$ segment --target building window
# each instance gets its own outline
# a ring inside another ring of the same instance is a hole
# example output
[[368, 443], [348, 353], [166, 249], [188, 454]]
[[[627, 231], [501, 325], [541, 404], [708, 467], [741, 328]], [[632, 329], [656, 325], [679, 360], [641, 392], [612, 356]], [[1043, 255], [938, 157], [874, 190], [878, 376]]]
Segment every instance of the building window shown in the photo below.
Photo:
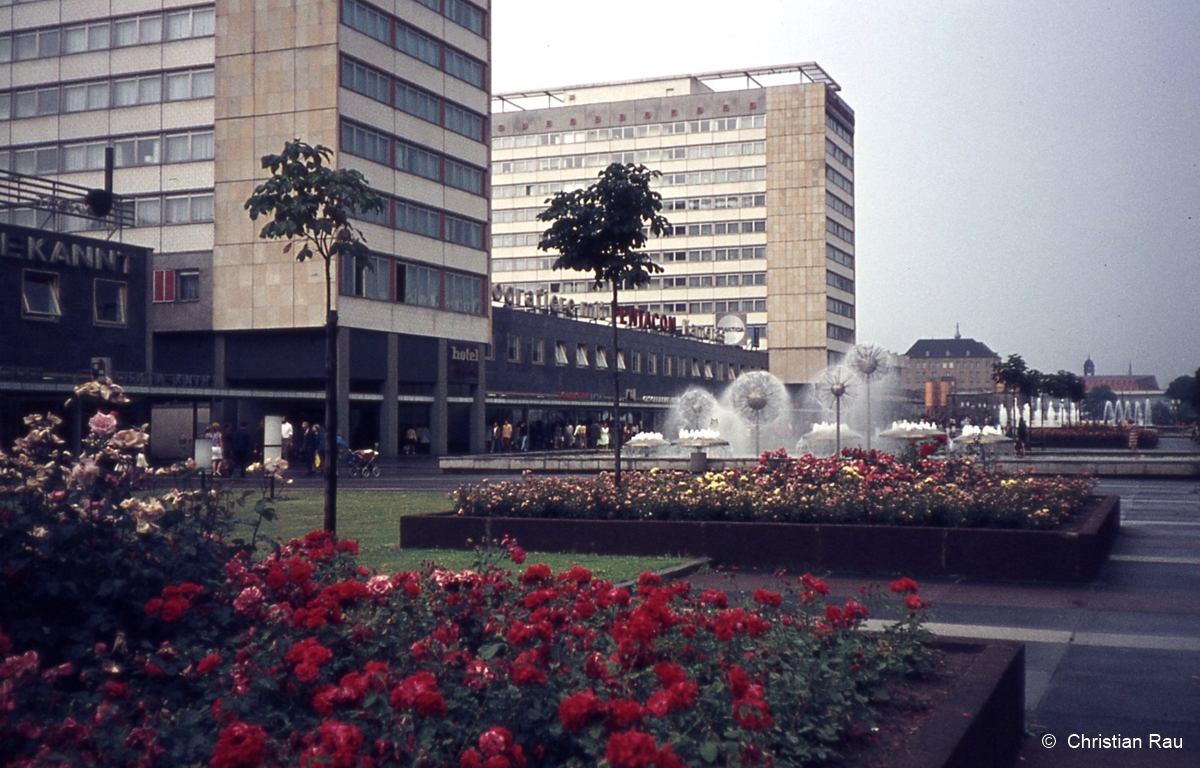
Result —
[[579, 342], [576, 346], [576, 365], [579, 367], [589, 367], [588, 349], [588, 345]]
[[673, 367], [674, 357], [671, 355], [664, 355], [663, 360], [663, 377], [671, 377], [673, 374]]
[[642, 371], [642, 353], [639, 351], [632, 351], [632, 372], [639, 375]]
[[448, 311], [466, 314], [479, 315], [484, 314], [482, 297], [483, 289], [483, 281], [480, 277], [452, 272], [445, 272], [445, 304], [444, 308]]
[[176, 272], [176, 300], [182, 302], [200, 301], [200, 275], [199, 270], [192, 270], [180, 270]]
[[506, 358], [509, 363], [519, 363], [521, 359], [521, 336], [511, 333], [507, 335], [507, 353]]
[[23, 306], [24, 312], [27, 316], [42, 317], [61, 317], [61, 306], [59, 298], [59, 274], [31, 271], [25, 271], [23, 275]]
[[94, 282], [94, 321], [99, 324], [112, 325], [124, 325], [126, 321], [126, 284], [122, 282], [97, 278]]
[[174, 302], [176, 295], [176, 272], [173, 270], [156, 270], [153, 274], [153, 303], [160, 303]]
[[854, 331], [850, 329], [831, 323], [827, 323], [827, 337], [839, 341], [850, 343], [854, 343]]
[[652, 353], [648, 355], [647, 364], [649, 375], [658, 375], [658, 355]]
[[598, 369], [608, 369], [607, 348], [603, 346], [597, 345], [595, 357], [595, 367]]
[[397, 300], [405, 303], [435, 308], [439, 308], [440, 285], [439, 274], [436, 269], [409, 264], [405, 264], [402, 269], [397, 269]]
[[363, 256], [356, 258], [343, 259], [344, 269], [344, 293], [365, 298], [385, 300], [389, 299], [390, 271], [390, 261], [376, 256]]
[[618, 371], [626, 371], [625, 352], [618, 350], [616, 354], [616, 363]]
[[557, 341], [555, 344], [555, 350], [556, 364], [562, 366], [568, 365], [569, 362], [567, 342], [563, 341]]
[[545, 361], [545, 341], [541, 338], [536, 338], [531, 340], [531, 362], [536, 365], [542, 365]]

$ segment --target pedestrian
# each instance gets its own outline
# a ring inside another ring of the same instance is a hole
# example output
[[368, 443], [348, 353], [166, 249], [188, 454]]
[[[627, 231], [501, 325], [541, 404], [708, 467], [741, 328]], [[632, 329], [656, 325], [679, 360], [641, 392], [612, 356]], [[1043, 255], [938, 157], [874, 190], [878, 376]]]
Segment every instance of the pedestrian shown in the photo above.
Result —
[[600, 428], [600, 434], [598, 440], [598, 448], [606, 450], [610, 447], [610, 429], [609, 425], [606, 421]]
[[203, 437], [211, 441], [211, 471], [214, 477], [221, 477], [221, 466], [223, 459], [223, 437], [219, 423], [213, 422], [205, 433]]
[[245, 478], [246, 468], [252, 459], [254, 448], [254, 440], [250, 432], [246, 421], [241, 421], [237, 429], [233, 432], [231, 444], [233, 467], [240, 477]]
[[501, 440], [501, 448], [502, 452], [507, 453], [511, 451], [513, 447], [513, 426], [510, 420], [506, 419], [502, 425]]
[[422, 425], [417, 429], [418, 441], [418, 453], [422, 455], [427, 455], [431, 453], [431, 444], [432, 438], [431, 431], [428, 426]]
[[1128, 446], [1130, 451], [1137, 454], [1139, 451], [1138, 443], [1140, 431], [1136, 423], [1131, 423], [1128, 438]]
[[320, 452], [322, 448], [319, 425], [313, 424], [306, 430], [305, 435], [304, 453], [307, 466], [307, 475], [313, 475], [320, 465]]
[[280, 430], [281, 440], [281, 455], [284, 460], [289, 462], [293, 460], [293, 447], [294, 429], [286, 415], [281, 418]]

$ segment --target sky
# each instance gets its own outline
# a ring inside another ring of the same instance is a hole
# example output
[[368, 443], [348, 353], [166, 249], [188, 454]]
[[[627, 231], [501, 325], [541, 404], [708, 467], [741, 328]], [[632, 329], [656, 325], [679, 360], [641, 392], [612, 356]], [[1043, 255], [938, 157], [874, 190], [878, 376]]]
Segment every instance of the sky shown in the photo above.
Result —
[[1106, 3], [1077, 0], [949, 0], [926, 2], [831, 0], [492, 0], [492, 84], [497, 93], [622, 80], [816, 61], [841, 87], [840, 95], [855, 111], [857, 339], [901, 354], [920, 338], [974, 337], [1002, 356], [1017, 354], [1041, 371], [1081, 370], [1089, 355], [1100, 374], [1153, 374], [1161, 386], [1200, 367], [1200, 44], [1200, 3], [1190, 0]]

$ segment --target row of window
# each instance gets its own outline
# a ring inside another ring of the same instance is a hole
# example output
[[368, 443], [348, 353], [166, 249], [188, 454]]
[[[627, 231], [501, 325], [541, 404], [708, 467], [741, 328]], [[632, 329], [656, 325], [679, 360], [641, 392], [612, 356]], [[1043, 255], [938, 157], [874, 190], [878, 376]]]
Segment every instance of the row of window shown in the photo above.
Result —
[[[63, 313], [60, 295], [60, 275], [55, 272], [44, 272], [24, 269], [22, 277], [22, 307], [24, 316], [31, 319], [54, 320], [61, 318]], [[106, 326], [124, 326], [127, 322], [127, 284], [123, 281], [99, 278], [93, 278], [92, 320], [94, 324]]]
[[606, 153], [521, 159], [517, 160], [495, 162], [491, 165], [493, 174], [520, 173], [588, 167], [605, 167], [612, 163], [627, 164], [657, 163], [662, 161], [730, 157], [765, 154], [765, 141], [720, 144], [710, 144], [652, 149], [618, 153]]
[[456, 78], [482, 89], [485, 85], [484, 64], [471, 56], [446, 46], [434, 38], [375, 7], [357, 0], [342, 0], [342, 23]]
[[831, 297], [827, 297], [827, 309], [829, 312], [853, 319], [855, 316], [855, 309], [854, 305]]
[[853, 330], [833, 323], [827, 323], [827, 338], [848, 343], [854, 343], [855, 335]]
[[648, 289], [662, 288], [707, 287], [766, 285], [767, 281], [766, 272], [760, 273], [731, 273], [711, 275], [683, 275], [659, 278], [652, 278], [644, 287]]
[[344, 56], [342, 60], [342, 86], [350, 90], [479, 142], [484, 142], [485, 117], [379, 70]]
[[[212, 191], [177, 194], [172, 193], [138, 197], [128, 202], [134, 206], [133, 224], [140, 227], [210, 223], [214, 220], [214, 203]], [[56, 223], [45, 221], [46, 213], [26, 208], [0, 211], [0, 221], [26, 227], [40, 228], [57, 225], [58, 231], [69, 232], [108, 229], [108, 221], [59, 213]]]
[[[738, 374], [738, 365], [731, 363], [663, 354], [661, 374], [668, 377], [672, 376], [723, 380], [727, 377], [733, 380]], [[506, 341], [506, 361], [511, 364], [520, 364], [525, 357], [532, 365], [543, 365], [547, 362], [546, 353], [546, 339], [533, 337], [527, 340], [516, 334], [508, 334]], [[635, 350], [629, 351], [629, 368], [626, 364], [626, 351], [618, 350], [616, 357], [617, 370], [638, 374], [643, 373], [643, 360], [645, 364], [644, 371], [647, 375], [660, 375], [659, 354]], [[577, 368], [609, 369], [609, 351], [607, 346], [575, 343], [573, 361]], [[554, 343], [554, 363], [558, 366], [571, 366], [571, 342], [557, 339]], [[524, 346], [527, 341], [528, 353], [524, 353]]]
[[827, 189], [826, 194], [827, 207], [833, 210], [849, 219], [853, 220], [854, 216], [854, 207]]
[[663, 200], [663, 210], [667, 211], [680, 210], [713, 210], [732, 209], [765, 206], [765, 194], [758, 194], [754, 195], [742, 195], [693, 198], [680, 198]]
[[213, 130], [195, 132], [145, 135], [100, 142], [76, 143], [16, 149], [0, 148], [0, 169], [31, 175], [45, 175], [100, 170], [105, 167], [105, 148], [111, 145], [114, 149], [114, 163], [117, 168], [156, 164], [213, 160], [215, 155]]
[[446, 18], [482, 37], [484, 33], [484, 12], [476, 6], [464, 0], [416, 0], [421, 4], [442, 15]]
[[[762, 180], [766, 179], [766, 166], [753, 168], [738, 168], [722, 170], [671, 174], [664, 174], [652, 181], [652, 186], [669, 186], [707, 184]], [[575, 181], [553, 182], [507, 185], [494, 185], [492, 190], [493, 198], [509, 198], [530, 196], [545, 197], [564, 191], [569, 191], [583, 188], [585, 181]]]
[[390, 135], [347, 122], [343, 122], [341, 149], [349, 154], [357, 156], [478, 195], [484, 195], [484, 171], [475, 166], [467, 164], [434, 151]]
[[842, 139], [853, 147], [853, 128], [845, 125], [837, 118], [827, 111], [825, 117], [826, 126]]
[[853, 196], [854, 192], [853, 187], [853, 182], [835, 169], [826, 164], [825, 174], [827, 179], [848, 193]]
[[215, 10], [210, 6], [50, 27], [0, 35], [0, 63], [41, 58], [50, 58], [71, 54], [202, 37], [213, 36], [215, 29]]
[[826, 137], [825, 142], [826, 153], [838, 162], [850, 170], [853, 170], [853, 158], [838, 145]]
[[[643, 304], [636, 305], [637, 309], [653, 313], [682, 314], [710, 314], [714, 313], [719, 316], [728, 313], [735, 313], [766, 312], [767, 299], [744, 299], [738, 300], [663, 303]], [[757, 331], [759, 338], [766, 338], [765, 326]]]
[[827, 285], [852, 294], [854, 293], [854, 281], [835, 272], [827, 270], [826, 274], [827, 280]]
[[384, 256], [373, 256], [344, 260], [342, 264], [342, 294], [428, 307], [452, 312], [475, 315], [484, 314], [484, 281], [482, 277], [424, 265], [410, 263]]
[[369, 213], [357, 214], [358, 218], [389, 228], [395, 229], [480, 250], [484, 249], [484, 223], [382, 194], [385, 204], [381, 211]]
[[766, 232], [766, 219], [690, 224], [682, 225], [669, 225], [664, 228], [663, 237], [682, 236], [703, 236], [745, 233], [759, 233]]
[[854, 270], [854, 256], [842, 250], [831, 244], [826, 243], [826, 254], [828, 259]]
[[691, 262], [726, 261], [761, 259], [766, 258], [766, 246], [757, 246], [755, 247], [716, 249], [701, 249], [685, 251], [668, 251], [652, 254], [652, 259], [657, 262], [669, 263], [686, 261]]
[[719, 119], [653, 124], [557, 133], [546, 133], [498, 137], [493, 140], [493, 149], [511, 149], [528, 147], [641, 138], [690, 133], [702, 133], [765, 127], [765, 115], [755, 115]]
[[[765, 206], [765, 193], [754, 195], [740, 195], [708, 197], [663, 199], [663, 211], [706, 210], [722, 210]], [[514, 208], [493, 211], [493, 221], [499, 223], [507, 223], [535, 221], [544, 208]]]
[[15, 119], [108, 109], [166, 102], [211, 98], [214, 94], [214, 72], [212, 68], [187, 71], [179, 71], [132, 77], [112, 78], [0, 93], [0, 120]]
[[854, 244], [854, 232], [831, 218], [826, 218], [826, 227], [827, 233], [831, 234], [841, 239], [850, 244]]

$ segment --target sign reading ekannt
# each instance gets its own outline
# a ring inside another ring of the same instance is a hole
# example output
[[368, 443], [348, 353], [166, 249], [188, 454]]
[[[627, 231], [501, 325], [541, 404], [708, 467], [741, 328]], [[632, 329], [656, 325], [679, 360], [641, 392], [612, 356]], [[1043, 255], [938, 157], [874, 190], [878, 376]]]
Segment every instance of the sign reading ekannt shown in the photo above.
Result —
[[39, 265], [65, 267], [75, 269], [87, 269], [128, 275], [131, 270], [131, 262], [134, 257], [147, 255], [147, 249], [125, 244], [0, 223], [0, 258], [17, 260]]

